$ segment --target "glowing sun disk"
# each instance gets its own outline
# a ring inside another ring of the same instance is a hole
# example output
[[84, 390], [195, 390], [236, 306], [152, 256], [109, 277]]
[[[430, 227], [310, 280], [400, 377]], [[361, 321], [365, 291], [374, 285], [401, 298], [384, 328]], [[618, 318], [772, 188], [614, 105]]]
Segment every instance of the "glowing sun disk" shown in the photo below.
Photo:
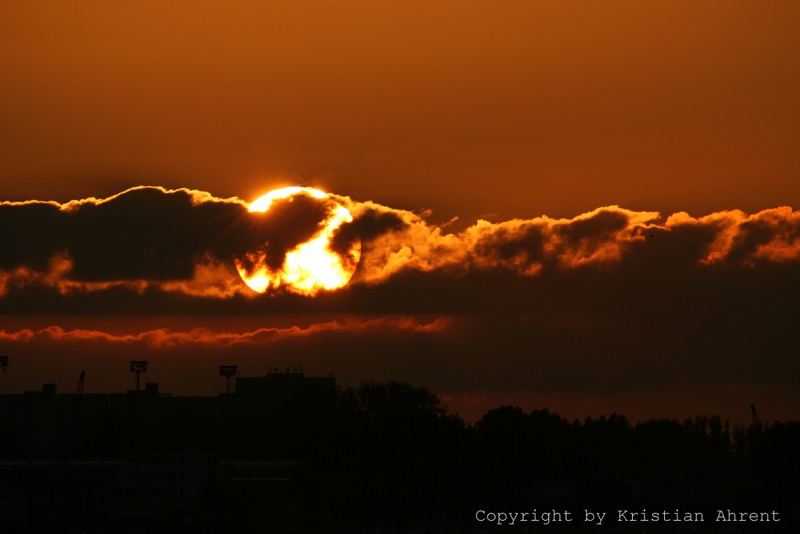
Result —
[[251, 212], [258, 212], [262, 213], [268, 211], [273, 201], [284, 199], [301, 194], [305, 194], [313, 198], [320, 199], [328, 198], [328, 194], [320, 190], [310, 187], [290, 186], [271, 191], [258, 198], [249, 204], [248, 209]]
[[[247, 262], [236, 259], [236, 268], [244, 282], [253, 290], [260, 293], [283, 286], [289, 291], [305, 295], [313, 295], [322, 290], [332, 290], [340, 288], [347, 284], [354, 272], [360, 258], [361, 248], [360, 241], [356, 241], [345, 254], [339, 254], [331, 248], [332, 239], [336, 231], [344, 224], [352, 221], [353, 217], [346, 207], [334, 201], [333, 206], [328, 212], [326, 219], [321, 223], [320, 228], [310, 239], [298, 245], [286, 253], [281, 268], [275, 269], [268, 265], [265, 251], [250, 252], [245, 255]], [[292, 186], [274, 190], [258, 198], [248, 206], [250, 212], [266, 213], [274, 201], [287, 199], [297, 195], [306, 195], [318, 200], [331, 199], [327, 193], [313, 188]]]

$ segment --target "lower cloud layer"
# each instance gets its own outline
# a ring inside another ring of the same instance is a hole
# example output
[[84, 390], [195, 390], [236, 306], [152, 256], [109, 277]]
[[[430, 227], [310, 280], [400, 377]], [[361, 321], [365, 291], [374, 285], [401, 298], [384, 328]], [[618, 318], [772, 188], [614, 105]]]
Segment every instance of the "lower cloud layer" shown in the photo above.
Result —
[[[542, 316], [468, 316], [434, 317], [391, 316], [379, 317], [345, 317], [297, 326], [284, 325], [226, 329], [161, 327], [137, 331], [133, 319], [98, 329], [88, 328], [93, 319], [85, 318], [67, 328], [56, 326], [0, 330], [0, 350], [12, 356], [8, 372], [1, 377], [3, 390], [37, 389], [42, 382], [56, 382], [62, 390], [71, 390], [81, 370], [86, 370], [89, 391], [122, 391], [131, 386], [127, 360], [147, 358], [151, 363], [148, 380], [160, 382], [162, 390], [180, 394], [215, 394], [224, 386], [216, 370], [219, 364], [237, 363], [243, 375], [263, 374], [268, 368], [302, 365], [310, 375], [334, 373], [342, 384], [395, 379], [427, 386], [442, 394], [447, 405], [471, 419], [495, 404], [514, 403], [529, 407], [549, 407], [570, 416], [595, 415], [612, 410], [634, 416], [687, 416], [702, 411], [715, 411], [734, 418], [747, 416], [751, 401], [759, 405], [765, 417], [798, 416], [797, 358], [787, 339], [777, 339], [775, 331], [745, 332], [727, 329], [707, 330], [708, 340], [698, 339], [699, 326], [673, 324], [669, 329], [644, 321], [623, 325], [614, 321], [554, 320]], [[750, 338], [756, 333], [773, 336], [767, 341]]]

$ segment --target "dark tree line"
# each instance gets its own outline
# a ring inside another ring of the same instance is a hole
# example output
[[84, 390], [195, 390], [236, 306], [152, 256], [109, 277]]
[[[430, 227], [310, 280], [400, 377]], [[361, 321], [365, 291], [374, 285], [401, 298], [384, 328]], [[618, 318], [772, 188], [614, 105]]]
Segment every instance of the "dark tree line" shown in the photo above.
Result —
[[[129, 461], [169, 452], [207, 455], [209, 464], [198, 495], [192, 497], [194, 520], [210, 526], [240, 522], [242, 526], [268, 523], [293, 531], [290, 525], [321, 532], [380, 525], [411, 530], [453, 532], [474, 529], [473, 515], [477, 506], [520, 510], [592, 506], [711, 510], [719, 506], [737, 506], [743, 509], [781, 508], [788, 522], [794, 518], [800, 477], [800, 421], [732, 425], [716, 416], [631, 422], [621, 415], [569, 421], [545, 409], [527, 412], [515, 406], [495, 407], [471, 425], [446, 410], [436, 395], [425, 389], [394, 381], [338, 390], [334, 405], [323, 409], [298, 402], [279, 412], [237, 411], [221, 404], [208, 413], [177, 412], [159, 419], [135, 414], [99, 413], [70, 419], [59, 433], [58, 460], [119, 459]], [[244, 465], [261, 460], [286, 460], [290, 466], [279, 492], [268, 484], [232, 485], [242, 477], [230, 475], [231, 464]], [[33, 459], [20, 438], [6, 432], [0, 441], [0, 455], [4, 460]]]

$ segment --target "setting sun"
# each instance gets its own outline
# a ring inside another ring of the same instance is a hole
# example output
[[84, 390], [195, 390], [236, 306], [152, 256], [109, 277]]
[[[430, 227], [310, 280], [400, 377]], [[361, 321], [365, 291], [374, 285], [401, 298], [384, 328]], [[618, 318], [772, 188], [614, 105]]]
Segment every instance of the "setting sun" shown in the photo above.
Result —
[[271, 289], [284, 287], [291, 292], [306, 295], [313, 295], [322, 290], [333, 290], [345, 286], [352, 276], [359, 262], [361, 251], [360, 241], [356, 241], [343, 256], [331, 248], [332, 237], [342, 225], [354, 220], [349, 210], [324, 192], [314, 188], [293, 186], [274, 190], [259, 197], [248, 206], [248, 210], [253, 213], [267, 213], [275, 201], [290, 201], [293, 197], [304, 195], [317, 200], [327, 200], [331, 205], [327, 212], [325, 220], [320, 224], [320, 230], [308, 240], [299, 244], [285, 254], [284, 261], [279, 269], [272, 269], [267, 262], [266, 253], [262, 251], [249, 252], [242, 258], [236, 260], [236, 268], [243, 281], [255, 292], [265, 293]]

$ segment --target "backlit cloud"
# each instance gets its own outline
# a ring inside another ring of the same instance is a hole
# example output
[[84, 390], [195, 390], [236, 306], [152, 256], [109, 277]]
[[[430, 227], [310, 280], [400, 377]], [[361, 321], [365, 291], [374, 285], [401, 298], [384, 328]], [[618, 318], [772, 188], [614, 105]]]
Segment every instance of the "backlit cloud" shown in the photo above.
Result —
[[433, 224], [423, 215], [338, 195], [298, 195], [274, 201], [265, 213], [249, 210], [249, 203], [239, 198], [219, 198], [201, 190], [137, 187], [107, 198], [89, 198], [63, 203], [40, 201], [0, 202], [0, 225], [7, 230], [0, 235], [0, 297], [34, 288], [49, 289], [61, 295], [121, 290], [139, 294], [155, 291], [201, 298], [224, 299], [255, 296], [237, 273], [236, 263], [256, 250], [267, 268], [277, 273], [293, 257], [301, 244], [312, 241], [331, 219], [332, 209], [346, 209], [347, 217], [337, 224], [325, 245], [336, 255], [352, 263], [352, 251], [360, 246], [360, 258], [350, 285], [378, 286], [407, 273], [446, 273], [454, 275], [494, 272], [526, 278], [576, 269], [629, 269], [655, 262], [680, 268], [702, 268], [717, 265], [753, 269], [763, 264], [796, 263], [800, 260], [800, 213], [785, 206], [750, 214], [735, 209], [696, 217], [683, 212], [664, 217], [656, 212], [630, 210], [615, 206], [602, 207], [571, 218], [557, 219], [546, 216], [495, 222], [480, 220], [460, 231], [448, 231], [447, 226]]

